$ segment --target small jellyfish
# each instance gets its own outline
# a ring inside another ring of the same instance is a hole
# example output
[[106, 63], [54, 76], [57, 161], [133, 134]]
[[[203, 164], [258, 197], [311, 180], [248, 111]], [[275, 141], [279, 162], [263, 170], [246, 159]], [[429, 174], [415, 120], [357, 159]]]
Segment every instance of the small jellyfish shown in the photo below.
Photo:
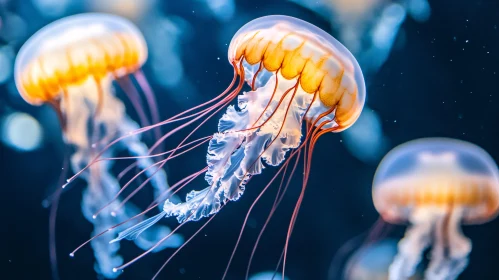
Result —
[[[280, 166], [272, 180], [261, 190], [261, 194], [254, 202], [247, 215], [278, 175], [282, 173], [281, 184], [273, 207], [269, 215], [269, 220], [283, 196], [300, 160], [304, 160], [302, 188], [289, 225], [283, 256], [283, 278], [286, 263], [287, 247], [303, 198], [310, 172], [313, 149], [319, 137], [329, 132], [340, 132], [351, 126], [359, 117], [365, 101], [365, 88], [363, 75], [357, 62], [350, 52], [330, 35], [310, 23], [288, 16], [266, 16], [247, 23], [234, 36], [228, 49], [228, 60], [234, 68], [234, 77], [228, 89], [213, 99], [170, 118], [158, 124], [180, 123], [160, 139], [159, 143], [178, 131], [200, 121], [198, 125], [189, 131], [188, 136], [171, 150], [163, 161], [168, 161], [209, 140], [206, 167], [193, 173], [171, 187], [176, 190], [184, 187], [197, 177], [203, 174], [208, 186], [201, 190], [188, 192], [185, 202], [176, 203], [166, 198], [161, 213], [120, 233], [114, 241], [137, 238], [149, 227], [164, 217], [176, 217], [181, 224], [175, 231], [187, 222], [209, 217], [196, 234], [229, 202], [239, 200], [252, 177], [261, 173], [265, 168]], [[218, 122], [218, 133], [188, 142], [189, 137], [212, 117], [227, 106], [226, 112]], [[242, 235], [248, 216], [247, 216], [225, 271], [225, 277]], [[115, 270], [121, 270], [144, 256], [146, 252]], [[245, 81], [251, 90], [241, 94]], [[237, 106], [229, 105], [238, 95]], [[302, 125], [306, 131], [302, 135]]]
[[431, 138], [412, 141], [398, 147], [387, 154], [378, 167], [373, 184], [373, 198], [375, 207], [385, 221], [395, 224], [410, 223], [405, 235], [398, 245], [398, 252], [389, 269], [390, 279], [406, 279], [414, 274], [417, 265], [421, 262], [423, 253], [428, 247], [432, 246], [430, 262], [425, 272], [425, 279], [456, 279], [467, 265], [471, 246], [470, 240], [463, 235], [460, 228], [460, 224], [481, 224], [491, 220], [497, 215], [499, 204], [499, 172], [496, 164], [487, 152], [475, 145], [463, 141], [440, 138]]
[[[263, 271], [265, 272], [260, 272], [253, 275], [248, 279], [250, 280], [274, 280], [283, 279], [282, 275], [279, 273], [272, 271]], [[284, 277], [285, 280], [289, 280], [289, 278], [288, 277]]]
[[[120, 17], [104, 14], [81, 14], [61, 19], [46, 26], [34, 34], [21, 48], [15, 62], [15, 80], [17, 88], [24, 100], [33, 105], [49, 104], [53, 107], [60, 119], [64, 141], [75, 149], [70, 158], [72, 169], [76, 172], [88, 164], [104, 144], [117, 137], [127, 135], [140, 127], [126, 114], [124, 104], [115, 95], [112, 82], [116, 81], [135, 107], [142, 123], [146, 124], [158, 121], [158, 114], [153, 94], [143, 74], [140, 69], [147, 57], [147, 48], [140, 32], [132, 23]], [[138, 213], [138, 208], [131, 204], [123, 208], [119, 207], [128, 199], [121, 201], [115, 197], [121, 192], [117, 178], [111, 173], [112, 161], [104, 159], [81, 174], [88, 186], [84, 191], [81, 205], [83, 214], [94, 226], [95, 232], [99, 232]], [[107, 244], [114, 238], [110, 237], [92, 241], [96, 261], [95, 268], [98, 273], [107, 278], [114, 278], [118, 275], [112, 271], [113, 267], [122, 264], [123, 260], [117, 253], [120, 244]], [[136, 166], [145, 170], [156, 196], [168, 191], [166, 173], [156, 166], [150, 169], [155, 163], [152, 158], [135, 158]], [[131, 135], [118, 145], [106, 150], [105, 156], [111, 157], [123, 149], [133, 156], [146, 154], [149, 148], [143, 143], [138, 135]], [[171, 232], [166, 226], [158, 226], [149, 235], [145, 235], [135, 241], [138, 246], [145, 247], [156, 242], [157, 237]], [[51, 241], [55, 240], [55, 216], [58, 196], [56, 194], [51, 213]], [[163, 244], [162, 248], [179, 246], [183, 240], [177, 235], [171, 240]], [[140, 91], [145, 96], [151, 117], [151, 122], [143, 109]], [[113, 211], [98, 215], [100, 211], [111, 200], [114, 204]], [[55, 262], [55, 246], [51, 250], [53, 265]]]
[[[347, 280], [384, 280], [388, 279], [388, 269], [397, 252], [397, 241], [394, 239], [386, 239], [362, 247], [355, 252], [348, 260], [344, 270], [342, 279]], [[413, 277], [409, 278], [412, 280], [418, 280], [423, 279], [420, 269], [418, 270]], [[338, 279], [332, 275], [328, 278], [331, 280]]]

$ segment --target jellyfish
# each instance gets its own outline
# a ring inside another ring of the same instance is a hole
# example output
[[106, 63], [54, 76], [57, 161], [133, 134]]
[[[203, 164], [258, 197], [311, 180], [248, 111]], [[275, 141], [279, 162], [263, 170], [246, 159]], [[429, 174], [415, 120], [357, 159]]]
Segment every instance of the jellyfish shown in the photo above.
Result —
[[[175, 192], [189, 185], [191, 181], [203, 174], [208, 186], [188, 193], [184, 202], [177, 203], [168, 199], [164, 200], [162, 212], [121, 232], [112, 242], [124, 239], [134, 240], [154, 224], [165, 217], [176, 217], [180, 224], [173, 232], [179, 229], [188, 222], [207, 218], [199, 230], [184, 243], [180, 249], [205, 227], [227, 203], [240, 199], [252, 177], [262, 173], [265, 168], [278, 168], [274, 177], [263, 189], [247, 214], [276, 178], [282, 173], [279, 191], [269, 215], [269, 220], [283, 196], [296, 169], [299, 160], [303, 158], [303, 185], [287, 230], [286, 244], [283, 251], [282, 268], [284, 277], [288, 244], [304, 195], [311, 168], [312, 152], [319, 137], [329, 132], [340, 132], [351, 126], [361, 113], [365, 99], [365, 87], [362, 73], [356, 60], [348, 50], [331, 36], [312, 24], [292, 17], [274, 15], [255, 19], [245, 25], [234, 35], [228, 50], [228, 59], [234, 69], [233, 79], [227, 90], [211, 100], [194, 107], [154, 125], [135, 132], [141, 133], [157, 126], [175, 123], [176, 125], [155, 144], [160, 143], [175, 133], [192, 125], [198, 123], [180, 143], [174, 145], [175, 148], [164, 153], [150, 154], [150, 156], [166, 156], [163, 163], [192, 150], [203, 143], [209, 142], [206, 158], [206, 166], [174, 184], [171, 188]], [[218, 131], [212, 135], [191, 141], [187, 139], [225, 106], [227, 110], [218, 123]], [[166, 236], [145, 252], [122, 266], [115, 267], [116, 272], [123, 269], [144, 256], [170, 236]], [[231, 262], [240, 241], [248, 216], [247, 215], [222, 279], [226, 277]], [[245, 82], [250, 90], [242, 92]], [[229, 105], [237, 96], [237, 105]], [[164, 263], [163, 268], [178, 250]], [[116, 139], [110, 146], [122, 140]]]
[[398, 244], [398, 252], [389, 268], [390, 279], [406, 279], [413, 275], [417, 266], [421, 262], [423, 253], [427, 248], [431, 246], [431, 258], [425, 273], [425, 279], [456, 279], [468, 264], [468, 256], [471, 250], [471, 241], [462, 234], [460, 224], [481, 224], [491, 220], [497, 215], [499, 204], [499, 172], [496, 164], [487, 152], [475, 145], [463, 141], [443, 138], [430, 138], [411, 141], [396, 148], [386, 155], [376, 171], [373, 184], [373, 198], [375, 207], [385, 221], [394, 224], [408, 223], [409, 225], [404, 237]]
[[[143, 74], [140, 69], [147, 57], [147, 49], [140, 31], [128, 21], [120, 17], [104, 14], [81, 14], [61, 19], [46, 26], [34, 34], [21, 48], [15, 62], [15, 81], [18, 90], [25, 101], [33, 105], [49, 104], [56, 112], [60, 120], [65, 144], [74, 148], [70, 161], [72, 169], [76, 172], [88, 164], [97, 152], [110, 140], [138, 129], [139, 125], [126, 114], [124, 104], [115, 95], [112, 82], [116, 81], [134, 105], [142, 122], [149, 125], [148, 117], [142, 107], [140, 90], [147, 100], [152, 121], [157, 121], [158, 114], [153, 94]], [[84, 216], [94, 227], [94, 232], [99, 232], [138, 213], [138, 208], [130, 203], [123, 207], [114, 207], [114, 212], [98, 213], [111, 199], [116, 206], [125, 203], [115, 196], [120, 192], [120, 184], [111, 171], [113, 161], [103, 160], [83, 173], [81, 177], [86, 181], [87, 186], [83, 193], [81, 208]], [[118, 254], [119, 244], [108, 244], [112, 236], [92, 241], [96, 262], [94, 267], [97, 273], [107, 278], [116, 278], [117, 274], [112, 271], [112, 267], [122, 264], [123, 260]], [[145, 169], [156, 196], [169, 190], [166, 174], [162, 168], [147, 168], [155, 164], [152, 158], [136, 158], [136, 167]], [[119, 151], [127, 151], [131, 156], [145, 154], [148, 148], [138, 135], [133, 135], [105, 152], [105, 157], [111, 157]], [[136, 240], [137, 246], [145, 248], [156, 242], [158, 237], [171, 232], [167, 226], [157, 226], [147, 235], [142, 236]], [[51, 243], [55, 246], [55, 214], [57, 210], [57, 205], [55, 200], [51, 212]], [[182, 242], [181, 236], [176, 235], [157, 250], [169, 247], [178, 247]], [[55, 260], [55, 247], [51, 248], [51, 256], [54, 266]]]
[[[350, 257], [346, 264], [342, 279], [349, 280], [384, 280], [388, 279], [388, 269], [397, 252], [397, 241], [394, 239], [385, 239], [360, 248]], [[418, 269], [414, 276], [409, 279], [413, 280], [423, 279], [420, 269], [419, 271]], [[337, 279], [332, 275], [330, 275], [329, 279]]]
[[[253, 275], [248, 279], [250, 280], [273, 280], [282, 279], [282, 275], [279, 273], [272, 271], [263, 271], [265, 272], [260, 272]], [[288, 276], [283, 279], [288, 280], [289, 280]]]

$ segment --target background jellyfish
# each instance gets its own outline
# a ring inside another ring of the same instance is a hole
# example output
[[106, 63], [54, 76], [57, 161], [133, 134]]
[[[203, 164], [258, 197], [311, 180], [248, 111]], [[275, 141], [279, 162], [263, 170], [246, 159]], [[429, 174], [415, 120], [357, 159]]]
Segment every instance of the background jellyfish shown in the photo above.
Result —
[[[65, 142], [74, 147], [75, 151], [71, 156], [71, 168], [77, 171], [84, 167], [105, 144], [112, 139], [138, 129], [138, 125], [126, 115], [124, 105], [114, 94], [111, 80], [116, 80], [137, 110], [142, 123], [146, 126], [149, 121], [142, 107], [139, 90], [143, 93], [150, 110], [152, 121], [157, 121], [158, 114], [153, 94], [140, 69], [147, 57], [147, 49], [142, 36], [133, 24], [120, 17], [103, 14], [84, 14], [62, 19], [47, 26], [35, 34], [23, 45], [16, 59], [15, 70], [16, 85], [23, 98], [32, 105], [49, 104], [55, 109], [60, 118]], [[111, 172], [111, 162], [104, 160], [83, 173], [81, 177], [88, 183], [83, 195], [82, 210], [84, 215], [94, 226], [95, 232], [99, 232], [138, 213], [138, 209], [131, 204], [121, 207], [123, 203], [117, 196], [121, 192], [119, 183]], [[122, 263], [122, 259], [117, 253], [120, 244], [108, 244], [112, 236], [92, 241], [96, 260], [95, 271], [107, 278], [114, 278], [118, 275], [111, 268]], [[143, 168], [150, 181], [156, 196], [168, 191], [168, 187], [165, 172], [159, 168], [148, 168], [155, 163], [149, 158], [138, 158], [135, 163], [139, 168]], [[105, 156], [111, 158], [117, 151], [125, 149], [131, 156], [145, 154], [148, 149], [136, 134], [111, 149], [106, 149]], [[169, 233], [169, 229], [164, 226], [158, 226], [148, 234], [140, 237], [136, 242], [139, 247], [146, 248], [159, 237]], [[157, 250], [169, 247], [178, 247], [183, 240], [176, 234], [173, 239], [162, 244]], [[100, 213], [102, 208], [113, 200], [113, 212]], [[52, 234], [54, 234], [55, 220], [52, 220]], [[58, 205], [54, 203], [53, 210], [54, 215]]]
[[208, 9], [214, 17], [218, 20], [222, 22], [226, 22], [233, 18], [235, 14], [235, 1], [233, 0], [195, 0], [202, 5], [205, 5], [205, 9]]
[[248, 279], [251, 280], [274, 280], [282, 279], [289, 280], [288, 276], [283, 278], [283, 277], [280, 273], [272, 271], [266, 271], [264, 272], [260, 272], [253, 275]]
[[430, 14], [430, 7], [427, 0], [325, 0], [319, 1], [315, 0], [291, 0], [316, 12], [331, 22], [332, 28], [337, 31], [339, 41], [343, 43], [358, 59], [360, 65], [368, 77], [374, 74], [384, 63], [388, 57], [397, 37], [398, 30], [408, 14], [418, 21], [423, 21], [427, 20]]
[[[397, 241], [393, 239], [385, 239], [361, 248], [358, 250], [348, 259], [341, 279], [350, 280], [384, 280], [388, 279], [388, 269], [397, 252]], [[420, 269], [413, 277], [409, 279], [414, 280], [423, 279]], [[339, 279], [331, 274], [328, 279]]]
[[398, 147], [387, 154], [377, 169], [373, 185], [373, 198], [376, 209], [385, 221], [392, 223], [410, 223], [405, 235], [398, 245], [398, 252], [390, 266], [390, 279], [406, 279], [414, 274], [416, 267], [421, 261], [423, 252], [431, 246], [431, 256], [429, 265], [425, 272], [425, 279], [456, 279], [468, 264], [468, 256], [471, 250], [471, 241], [463, 235], [460, 228], [460, 224], [481, 224], [494, 218], [497, 214], [499, 206], [499, 172], [493, 159], [483, 150], [475, 145], [462, 141], [440, 138], [429, 138], [409, 142]]
[[[168, 157], [160, 162], [165, 163], [175, 155], [188, 152], [196, 142], [209, 142], [206, 167], [188, 176], [175, 184], [171, 189], [182, 188], [202, 173], [209, 186], [199, 191], [188, 192], [185, 202], [179, 203], [166, 199], [161, 213], [123, 231], [112, 242], [128, 239], [134, 240], [163, 217], [176, 216], [182, 227], [187, 222], [211, 216], [199, 230], [205, 227], [228, 201], [237, 201], [242, 195], [248, 182], [254, 175], [258, 175], [269, 166], [280, 166], [278, 172], [267, 186], [261, 191], [261, 196], [284, 169], [283, 180], [292, 178], [296, 168], [296, 164], [303, 156], [304, 170], [303, 186], [289, 225], [283, 257], [283, 276], [285, 268], [288, 242], [300, 208], [309, 175], [313, 149], [318, 138], [325, 133], [343, 131], [353, 124], [360, 114], [365, 100], [365, 89], [362, 73], [354, 57], [340, 43], [320, 29], [302, 20], [285, 16], [268, 16], [253, 20], [241, 28], [234, 36], [229, 47], [228, 57], [235, 70], [233, 81], [227, 90], [214, 99], [150, 127], [187, 119], [185, 123], [179, 125], [163, 136], [156, 145], [178, 131], [197, 121], [202, 120], [174, 149], [165, 153]], [[212, 116], [231, 102], [238, 95], [237, 109], [231, 104], [218, 123], [218, 132], [211, 136], [188, 142], [189, 137]], [[123, 269], [153, 250], [169, 237], [168, 235], [147, 251], [126, 264], [115, 268], [116, 271]], [[252, 90], [238, 96], [245, 81]], [[238, 244], [238, 240], [224, 274], [225, 278]], [[302, 140], [302, 128], [306, 123], [306, 134]], [[278, 193], [270, 218], [278, 204]], [[288, 165], [295, 166], [287, 173]], [[240, 239], [244, 229], [244, 224], [239, 236]], [[111, 143], [118, 143], [123, 137]], [[297, 160], [291, 165], [292, 160]]]

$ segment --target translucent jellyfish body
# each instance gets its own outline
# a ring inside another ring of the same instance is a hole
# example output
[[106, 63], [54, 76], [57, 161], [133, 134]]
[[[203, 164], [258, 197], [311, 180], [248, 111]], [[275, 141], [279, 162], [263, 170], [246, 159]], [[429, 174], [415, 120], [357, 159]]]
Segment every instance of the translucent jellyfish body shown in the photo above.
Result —
[[[104, 14], [81, 14], [55, 21], [34, 34], [21, 48], [15, 62], [15, 77], [16, 85], [22, 97], [32, 105], [50, 104], [57, 112], [61, 122], [65, 142], [75, 148], [75, 152], [71, 155], [71, 164], [74, 171], [79, 171], [93, 159], [99, 150], [104, 149], [104, 144], [117, 137], [125, 135], [139, 127], [125, 112], [124, 104], [115, 96], [112, 84], [113, 80], [117, 82], [130, 99], [143, 123], [157, 122], [158, 116], [153, 94], [140, 69], [147, 57], [147, 48], [140, 32], [132, 23], [120, 17]], [[120, 191], [120, 184], [111, 172], [112, 162], [102, 161], [94, 165], [81, 175], [89, 183], [83, 194], [82, 205], [83, 214], [94, 226], [94, 231], [99, 232], [138, 213], [138, 209], [130, 204], [123, 208], [124, 201], [115, 198]], [[96, 259], [95, 270], [106, 278], [114, 278], [118, 275], [112, 271], [113, 267], [122, 263], [122, 259], [117, 253], [120, 244], [108, 245], [112, 237], [92, 241]], [[138, 158], [135, 164], [146, 172], [157, 195], [169, 191], [165, 172], [159, 168], [147, 168], [155, 163], [151, 158]], [[119, 150], [125, 150], [132, 156], [147, 154], [148, 148], [135, 134], [102, 154], [112, 156]], [[148, 235], [138, 239], [136, 243], [143, 247], [156, 242], [156, 237], [171, 232], [167, 227], [159, 226]], [[163, 243], [164, 247], [178, 247], [182, 241], [178, 235], [169, 242]], [[145, 96], [152, 119], [145, 115], [139, 91]], [[111, 201], [113, 202], [112, 212], [97, 213]], [[51, 236], [54, 236], [55, 216], [51, 218]], [[54, 203], [52, 212], [54, 215], [58, 204]]]
[[[341, 279], [348, 280], [384, 280], [388, 279], [388, 269], [397, 252], [397, 241], [393, 239], [386, 239], [366, 246], [359, 249], [351, 256], [347, 262]], [[420, 269], [418, 269], [414, 276], [408, 279], [415, 280], [423, 279]], [[332, 280], [337, 279], [335, 276], [330, 275], [329, 279]]]
[[471, 241], [461, 233], [460, 224], [479, 224], [491, 220], [497, 215], [499, 204], [499, 171], [493, 159], [483, 150], [477, 146], [463, 141], [439, 138], [430, 138], [412, 141], [398, 147], [387, 154], [378, 167], [373, 184], [373, 198], [376, 209], [385, 221], [392, 223], [409, 223], [410, 225], [403, 239], [399, 242], [398, 253], [390, 267], [390, 279], [405, 279], [413, 275], [416, 267], [421, 261], [424, 250], [431, 246], [431, 256], [429, 265], [425, 273], [425, 279], [455, 279], [466, 266], [471, 248]]
[[[312, 151], [318, 138], [325, 133], [343, 131], [352, 125], [360, 115], [365, 99], [365, 87], [362, 73], [355, 59], [345, 47], [322, 30], [302, 20], [285, 16], [268, 16], [253, 20], [244, 26], [234, 35], [228, 50], [228, 59], [234, 70], [233, 80], [225, 91], [213, 99], [183, 112], [155, 125], [141, 129], [140, 133], [161, 125], [172, 124], [176, 125], [155, 144], [158, 145], [172, 135], [198, 122], [194, 128], [189, 130], [187, 136], [170, 151], [149, 156], [166, 156], [161, 162], [165, 163], [209, 141], [206, 167], [195, 172], [174, 184], [171, 188], [175, 193], [203, 174], [208, 186], [198, 191], [193, 190], [188, 193], [185, 202], [176, 203], [166, 198], [161, 213], [123, 231], [113, 241], [138, 238], [150, 227], [164, 217], [176, 216], [180, 224], [174, 232], [187, 222], [209, 217], [195, 235], [201, 231], [229, 201], [236, 201], [241, 197], [252, 177], [259, 174], [268, 166], [279, 166], [277, 173], [263, 189], [248, 213], [278, 176], [282, 175], [280, 187], [266, 224], [262, 229], [262, 233], [284, 195], [300, 159], [304, 161], [302, 192], [296, 204], [287, 232], [287, 239], [283, 257], [283, 272], [286, 264], [287, 246], [303, 198], [311, 168]], [[219, 120], [217, 133], [195, 140], [187, 140], [209, 119], [225, 107], [227, 112]], [[115, 268], [116, 272], [138, 260], [171, 237], [168, 235], [147, 251], [124, 265]], [[243, 232], [245, 221], [223, 278], [225, 278]], [[251, 90], [247, 92], [242, 92], [245, 82]], [[237, 96], [238, 100], [237, 106], [229, 105]], [[301, 127], [306, 125], [304, 137]], [[176, 253], [165, 262], [164, 267]], [[250, 272], [248, 264], [247, 279]], [[256, 249], [257, 241], [250, 262]], [[118, 143], [120, 139], [111, 144]]]

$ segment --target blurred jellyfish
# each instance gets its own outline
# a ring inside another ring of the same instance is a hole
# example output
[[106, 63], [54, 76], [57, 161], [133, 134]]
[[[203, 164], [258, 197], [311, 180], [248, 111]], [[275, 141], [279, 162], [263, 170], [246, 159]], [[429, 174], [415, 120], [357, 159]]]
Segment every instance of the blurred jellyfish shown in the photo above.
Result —
[[362, 69], [369, 76], [376, 72], [384, 63], [388, 57], [396, 38], [399, 29], [408, 14], [416, 20], [420, 21], [424, 21], [428, 19], [430, 14], [430, 8], [427, 0], [318, 0], [290, 0], [318, 13], [331, 22], [332, 28], [338, 32], [340, 41], [357, 57]]
[[[203, 174], [208, 186], [202, 190], [188, 192], [185, 202], [179, 203], [166, 199], [161, 213], [120, 233], [114, 241], [137, 238], [149, 227], [164, 217], [175, 216], [181, 224], [174, 232], [188, 221], [197, 221], [205, 217], [210, 217], [186, 243], [202, 230], [229, 201], [236, 201], [242, 196], [247, 184], [253, 176], [261, 173], [266, 166], [280, 167], [270, 183], [264, 187], [254, 205], [280, 173], [282, 182], [288, 180], [285, 188], [279, 190], [268, 219], [270, 218], [284, 195], [300, 159], [304, 161], [302, 188], [289, 225], [283, 257], [283, 276], [285, 269], [288, 243], [302, 202], [310, 172], [313, 149], [320, 136], [329, 132], [340, 132], [351, 126], [361, 113], [365, 99], [365, 87], [362, 73], [355, 59], [345, 47], [324, 31], [302, 20], [285, 16], [267, 16], [250, 21], [234, 35], [228, 50], [228, 58], [234, 69], [233, 81], [225, 91], [213, 99], [168, 119], [157, 125], [183, 121], [160, 139], [161, 141], [196, 122], [201, 122], [172, 150], [167, 152], [165, 162], [209, 141], [206, 167], [189, 175], [171, 187], [175, 192]], [[188, 142], [189, 137], [225, 106], [227, 110], [218, 123], [218, 130], [215, 134]], [[245, 227], [246, 221], [241, 229], [239, 237], [223, 276], [225, 278]], [[117, 271], [128, 266], [148, 253], [146, 252], [126, 264], [116, 267]], [[240, 94], [245, 81], [252, 91]], [[166, 235], [152, 250], [170, 237]], [[229, 103], [238, 97], [237, 107]], [[304, 138], [302, 134], [302, 126], [306, 126]], [[142, 132], [155, 126], [140, 130]], [[175, 253], [163, 266], [168, 263]], [[249, 263], [246, 278], [249, 271]]]
[[352, 155], [363, 162], [370, 163], [378, 161], [386, 151], [388, 147], [388, 140], [383, 133], [381, 125], [381, 119], [375, 111], [366, 106], [362, 112], [359, 118], [353, 126], [350, 129], [345, 131], [342, 135], [346, 147]]
[[[349, 280], [386, 280], [389, 278], [388, 269], [394, 258], [397, 253], [397, 241], [395, 240], [387, 239], [362, 247], [353, 254], [348, 260], [344, 270], [342, 279]], [[418, 270], [414, 276], [408, 279], [412, 280], [423, 279], [421, 272]], [[329, 278], [332, 280], [337, 278]]]
[[182, 42], [187, 40], [190, 36], [192, 32], [192, 26], [182, 18], [174, 16], [168, 17], [159, 15], [153, 15], [144, 20], [143, 29], [145, 35], [150, 49], [150, 66], [153, 76], [158, 84], [164, 88], [169, 89], [174, 89], [180, 84], [184, 90], [182, 95], [176, 94], [171, 94], [168, 98], [186, 102], [180, 99], [190, 95], [193, 91], [191, 83], [186, 77], [184, 67], [182, 61]]
[[[150, 110], [152, 121], [157, 122], [158, 117], [153, 94], [140, 68], [147, 58], [147, 50], [143, 37], [137, 28], [125, 19], [115, 16], [103, 14], [81, 14], [55, 21], [34, 34], [21, 48], [15, 62], [15, 77], [16, 85], [22, 97], [32, 105], [50, 104], [54, 109], [60, 118], [65, 143], [76, 148], [71, 157], [71, 166], [76, 172], [87, 165], [97, 152], [103, 148], [105, 143], [116, 137], [130, 135], [130, 131], [138, 129], [138, 125], [126, 115], [124, 105], [114, 94], [112, 83], [113, 79], [118, 83], [134, 105], [143, 123], [147, 125], [148, 119], [141, 105], [139, 89], [144, 95]], [[131, 204], [121, 208], [128, 199], [121, 200], [117, 197], [121, 192], [119, 183], [111, 172], [112, 162], [104, 159], [82, 174], [88, 185], [83, 194], [82, 205], [83, 214], [94, 226], [95, 232], [99, 232], [138, 213], [138, 209]], [[122, 264], [122, 259], [117, 253], [120, 244], [107, 244], [113, 239], [112, 235], [91, 242], [96, 258], [95, 270], [101, 275], [107, 278], [114, 278], [118, 275], [112, 271], [113, 267]], [[150, 181], [157, 196], [168, 191], [166, 173], [149, 158], [137, 158], [136, 164], [149, 177], [145, 183]], [[106, 150], [105, 156], [112, 157], [120, 149], [124, 149], [133, 156], [147, 154], [148, 148], [137, 135], [132, 135], [118, 145]], [[143, 247], [156, 242], [158, 237], [171, 232], [166, 226], [158, 226], [149, 234], [137, 239], [137, 245]], [[182, 237], [175, 235], [173, 239], [158, 248], [177, 247], [182, 243]], [[113, 203], [112, 212], [99, 213], [109, 202]], [[54, 234], [55, 220], [51, 220], [51, 239]], [[50, 251], [54, 254], [55, 248]]]
[[425, 274], [425, 279], [456, 279], [467, 265], [471, 246], [470, 240], [463, 235], [460, 228], [462, 224], [481, 224], [494, 218], [497, 214], [499, 206], [499, 169], [489, 154], [477, 146], [463, 141], [440, 138], [431, 138], [412, 141], [398, 147], [387, 154], [378, 167], [373, 184], [373, 198], [375, 207], [385, 221], [392, 223], [410, 223], [405, 235], [398, 245], [398, 252], [389, 268], [390, 280], [406, 279], [414, 274], [417, 266], [422, 260], [423, 252], [431, 246], [431, 259]]
[[288, 277], [284, 277], [279, 273], [272, 271], [267, 271], [265, 272], [260, 272], [253, 275], [248, 279], [251, 280], [277, 280], [281, 279], [288, 280], [290, 279]]
[[233, 18], [233, 17], [235, 13], [235, 1], [233, 0], [197, 0], [197, 2], [201, 2], [204, 3], [209, 10], [215, 18], [216, 18], [220, 21], [225, 22]]
[[139, 1], [135, 0], [108, 0], [104, 1], [98, 0], [88, 0], [84, 2], [89, 10], [104, 13], [112, 13], [129, 19], [137, 22], [144, 18], [148, 14], [149, 14], [152, 8], [156, 6], [158, 0], [143, 0]]
[[3, 117], [0, 121], [0, 132], [1, 130], [0, 138], [5, 144], [19, 151], [29, 152], [38, 149], [43, 139], [43, 134], [40, 123], [34, 118], [26, 113], [15, 112]]

